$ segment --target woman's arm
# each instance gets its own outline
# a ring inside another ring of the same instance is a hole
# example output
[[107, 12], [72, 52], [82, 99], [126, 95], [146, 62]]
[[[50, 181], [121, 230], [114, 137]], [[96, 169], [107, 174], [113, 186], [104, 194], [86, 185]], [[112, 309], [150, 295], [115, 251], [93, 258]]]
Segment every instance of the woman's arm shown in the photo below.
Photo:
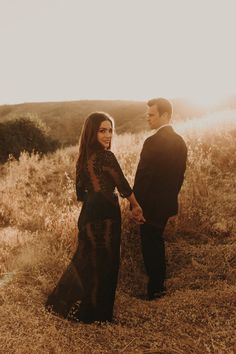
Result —
[[132, 210], [131, 209], [133, 219], [137, 222], [140, 223], [146, 222], [143, 216], [142, 210], [136, 199], [134, 194], [127, 180], [124, 175], [122, 170], [114, 154], [110, 151], [106, 151], [106, 157], [104, 163], [103, 169], [109, 173], [113, 179], [116, 186], [121, 196], [121, 197], [125, 198], [130, 202]]

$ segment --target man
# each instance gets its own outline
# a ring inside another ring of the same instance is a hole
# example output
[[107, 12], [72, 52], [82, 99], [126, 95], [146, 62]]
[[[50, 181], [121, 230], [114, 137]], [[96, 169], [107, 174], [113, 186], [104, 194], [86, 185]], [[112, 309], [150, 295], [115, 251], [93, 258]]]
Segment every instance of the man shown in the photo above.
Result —
[[144, 217], [147, 221], [140, 225], [142, 252], [145, 266], [148, 277], [147, 294], [147, 299], [152, 300], [164, 296], [166, 291], [164, 282], [166, 273], [165, 256], [165, 248], [163, 236], [163, 232], [169, 217], [177, 214], [178, 210], [178, 194], [182, 185], [186, 168], [187, 150], [184, 140], [173, 129], [170, 123], [172, 115], [172, 106], [170, 102], [163, 98], [156, 98], [147, 102], [148, 107], [147, 116], [147, 120], [151, 129], [156, 129], [155, 134], [147, 138], [143, 145], [136, 173], [134, 185], [134, 192], [139, 203], [143, 210]]

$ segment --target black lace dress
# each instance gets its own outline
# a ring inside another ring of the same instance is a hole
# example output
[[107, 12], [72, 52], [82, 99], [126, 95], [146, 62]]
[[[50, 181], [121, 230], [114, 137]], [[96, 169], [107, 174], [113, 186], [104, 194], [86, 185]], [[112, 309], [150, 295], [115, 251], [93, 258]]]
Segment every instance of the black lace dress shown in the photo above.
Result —
[[120, 246], [121, 224], [120, 209], [117, 196], [114, 192], [116, 187], [122, 197], [127, 197], [131, 195], [132, 191], [113, 153], [108, 150], [102, 150], [96, 152], [90, 157], [84, 170], [82, 179], [77, 167], [76, 182], [77, 199], [83, 201], [82, 209], [78, 221], [79, 236], [78, 247], [68, 267], [62, 276], [52, 293], [47, 300], [46, 307], [66, 318], [81, 321], [87, 323], [98, 321], [110, 321], [112, 320], [120, 257]]

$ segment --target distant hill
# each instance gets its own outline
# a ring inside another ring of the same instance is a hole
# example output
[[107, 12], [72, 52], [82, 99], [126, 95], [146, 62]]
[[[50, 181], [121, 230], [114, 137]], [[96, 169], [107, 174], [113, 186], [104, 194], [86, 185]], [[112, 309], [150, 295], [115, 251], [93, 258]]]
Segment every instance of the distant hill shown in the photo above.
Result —
[[[28, 116], [40, 118], [48, 126], [51, 137], [58, 140], [64, 145], [68, 145], [77, 143], [80, 135], [82, 125], [87, 115], [94, 111], [103, 111], [107, 112], [113, 116], [115, 120], [117, 133], [130, 132], [135, 133], [147, 129], [147, 124], [145, 118], [146, 103], [139, 101], [109, 100], [82, 100], [78, 101], [58, 102], [32, 103], [27, 103], [11, 105], [0, 105], [0, 122], [7, 120]], [[205, 112], [189, 104], [183, 100], [173, 100], [174, 118], [178, 120], [199, 116]]]
[[217, 107], [219, 109], [236, 109], [236, 96], [233, 96], [229, 98], [220, 103]]
[[137, 132], [145, 128], [144, 114], [145, 114], [145, 102], [119, 101], [94, 101], [84, 100], [82, 101], [60, 102], [32, 103], [28, 103], [13, 105], [4, 105], [0, 106], [0, 122], [5, 120], [14, 119], [18, 117], [30, 116], [40, 118], [48, 126], [50, 130], [49, 132], [52, 137], [59, 140], [65, 145], [74, 144], [78, 141], [84, 120], [88, 114], [94, 111], [104, 111], [110, 113], [115, 119], [117, 133], [122, 133], [126, 131]]

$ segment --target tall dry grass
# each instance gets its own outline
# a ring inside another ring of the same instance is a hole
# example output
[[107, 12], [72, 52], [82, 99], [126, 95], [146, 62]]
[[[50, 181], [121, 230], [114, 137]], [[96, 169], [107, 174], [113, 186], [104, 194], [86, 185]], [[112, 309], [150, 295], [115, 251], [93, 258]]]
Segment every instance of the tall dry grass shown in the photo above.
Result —
[[[149, 353], [235, 353], [236, 303], [236, 234], [235, 211], [236, 191], [235, 130], [236, 112], [223, 112], [218, 114], [195, 120], [176, 125], [176, 129], [184, 136], [189, 149], [186, 177], [180, 196], [180, 209], [178, 217], [170, 219], [166, 229], [167, 283], [168, 293], [165, 298], [154, 302], [146, 302], [136, 298], [136, 294], [144, 290], [146, 280], [140, 250], [138, 227], [130, 221], [127, 201], [121, 200], [123, 226], [121, 268], [115, 307], [115, 325], [90, 325], [74, 324], [51, 315], [44, 310], [44, 301], [72, 256], [77, 243], [77, 220], [80, 208], [75, 196], [75, 165], [78, 147], [70, 147], [42, 158], [36, 155], [30, 157], [23, 152], [19, 161], [12, 160], [1, 167], [0, 188], [1, 199], [0, 210], [0, 259], [1, 263], [0, 296], [1, 330], [0, 353]], [[125, 134], [114, 139], [113, 149], [131, 186], [143, 141], [150, 132], [137, 135]]]

